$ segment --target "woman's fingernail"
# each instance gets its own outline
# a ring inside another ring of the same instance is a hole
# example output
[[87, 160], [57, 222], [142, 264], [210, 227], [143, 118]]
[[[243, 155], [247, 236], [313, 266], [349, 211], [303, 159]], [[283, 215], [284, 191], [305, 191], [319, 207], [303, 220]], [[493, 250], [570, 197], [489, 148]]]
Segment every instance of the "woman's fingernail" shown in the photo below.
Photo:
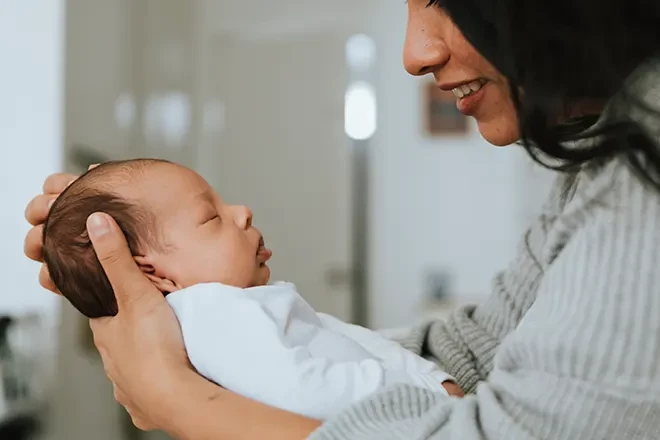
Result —
[[74, 180], [69, 181], [66, 186], [67, 187], [71, 186], [70, 185], [76, 181], [76, 179], [72, 179]]
[[97, 213], [93, 213], [88, 219], [87, 225], [89, 234], [96, 237], [99, 237], [109, 232], [110, 228], [110, 225], [104, 215]]
[[55, 199], [53, 199], [49, 201], [47, 206], [48, 210], [50, 210], [55, 201]]

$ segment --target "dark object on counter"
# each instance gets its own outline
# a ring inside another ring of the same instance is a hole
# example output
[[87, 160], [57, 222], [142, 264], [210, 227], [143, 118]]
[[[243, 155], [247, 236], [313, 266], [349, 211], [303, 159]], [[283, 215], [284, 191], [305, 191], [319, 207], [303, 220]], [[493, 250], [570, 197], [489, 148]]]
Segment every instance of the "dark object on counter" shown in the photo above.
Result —
[[35, 414], [33, 415], [24, 415], [12, 418], [0, 423], [0, 439], [5, 440], [28, 440], [35, 439], [39, 433], [41, 426], [39, 417]]
[[0, 415], [0, 440], [30, 440], [35, 439], [41, 428], [41, 418], [36, 406], [28, 406], [29, 398], [27, 384], [20, 380], [20, 368], [16, 363], [16, 358], [9, 339], [10, 330], [17, 321], [10, 316], [0, 316], [0, 397], [4, 411]]
[[451, 272], [445, 268], [433, 268], [427, 271], [426, 276], [426, 297], [434, 301], [443, 301], [453, 296], [453, 278]]
[[9, 316], [0, 316], [0, 378], [2, 381], [2, 390], [4, 391], [4, 395], [0, 397], [7, 401], [18, 400], [20, 390], [16, 379], [13, 375], [11, 371], [7, 371], [1, 368], [1, 367], [11, 365], [13, 358], [13, 354], [8, 339], [8, 331], [14, 322], [13, 318]]

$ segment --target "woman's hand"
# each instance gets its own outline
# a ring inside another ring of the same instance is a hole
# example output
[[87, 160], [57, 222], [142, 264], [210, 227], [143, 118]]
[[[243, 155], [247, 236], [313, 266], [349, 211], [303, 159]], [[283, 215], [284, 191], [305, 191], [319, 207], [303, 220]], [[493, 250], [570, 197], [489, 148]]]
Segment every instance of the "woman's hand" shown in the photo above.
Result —
[[464, 393], [460, 386], [454, 382], [450, 381], [446, 381], [442, 383], [443, 386], [450, 396], [453, 396], [461, 398], [464, 397]]
[[114, 317], [92, 320], [90, 324], [94, 334], [94, 340], [102, 359], [106, 373], [113, 384], [116, 400], [126, 408], [138, 429], [163, 429], [169, 416], [165, 403], [177, 400], [171, 393], [183, 374], [193, 371], [187, 358], [178, 321], [163, 295], [144, 275], [133, 260], [123, 235], [113, 219], [105, 214], [95, 214], [89, 217], [87, 225], [89, 235], [99, 259], [113, 287], [120, 312]]
[[[25, 212], [25, 216], [28, 222], [33, 226], [28, 232], [25, 239], [24, 250], [26, 256], [31, 259], [39, 262], [43, 262], [43, 257], [42, 253], [43, 245], [43, 225], [46, 221], [51, 204], [58, 196], [78, 176], [62, 173], [49, 176], [46, 180], [43, 186], [43, 194], [37, 196], [29, 202]], [[43, 287], [56, 293], [58, 292], [50, 277], [46, 266], [43, 263], [41, 269], [39, 276], [39, 282]]]

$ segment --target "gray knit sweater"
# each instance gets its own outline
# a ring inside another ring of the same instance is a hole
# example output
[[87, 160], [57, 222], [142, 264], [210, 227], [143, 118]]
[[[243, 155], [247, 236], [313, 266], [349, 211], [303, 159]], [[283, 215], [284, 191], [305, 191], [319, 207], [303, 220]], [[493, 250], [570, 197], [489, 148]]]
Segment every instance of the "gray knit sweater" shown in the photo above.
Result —
[[[492, 296], [483, 304], [458, 310], [447, 322], [433, 322], [415, 329], [401, 341], [407, 347], [435, 361], [453, 375], [469, 395], [461, 400], [404, 385], [390, 388], [372, 396], [325, 422], [309, 439], [316, 440], [483, 440], [487, 439], [530, 440], [610, 440], [660, 439], [660, 196], [640, 181], [622, 158], [617, 158], [603, 164], [592, 164], [576, 174], [560, 176], [538, 219], [524, 235], [516, 260], [495, 278]], [[643, 96], [658, 109], [660, 104], [660, 69], [656, 66], [645, 75]], [[658, 120], [651, 117], [645, 120], [648, 128], [658, 127]]]

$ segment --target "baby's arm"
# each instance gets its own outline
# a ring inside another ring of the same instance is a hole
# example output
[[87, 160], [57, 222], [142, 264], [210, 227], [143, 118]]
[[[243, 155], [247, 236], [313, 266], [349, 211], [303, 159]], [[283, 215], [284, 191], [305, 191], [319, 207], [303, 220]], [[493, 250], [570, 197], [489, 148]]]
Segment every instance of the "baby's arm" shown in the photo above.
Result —
[[[318, 315], [326, 328], [342, 334], [362, 345], [365, 349], [381, 359], [385, 368], [394, 371], [402, 371], [407, 375], [411, 377], [415, 385], [433, 388], [433, 384], [440, 384], [451, 395], [462, 397], [463, 393], [453, 377], [441, 370], [437, 365], [406, 349], [397, 343], [370, 329], [344, 322], [330, 315], [319, 313]], [[392, 379], [396, 381], [394, 376]]]

